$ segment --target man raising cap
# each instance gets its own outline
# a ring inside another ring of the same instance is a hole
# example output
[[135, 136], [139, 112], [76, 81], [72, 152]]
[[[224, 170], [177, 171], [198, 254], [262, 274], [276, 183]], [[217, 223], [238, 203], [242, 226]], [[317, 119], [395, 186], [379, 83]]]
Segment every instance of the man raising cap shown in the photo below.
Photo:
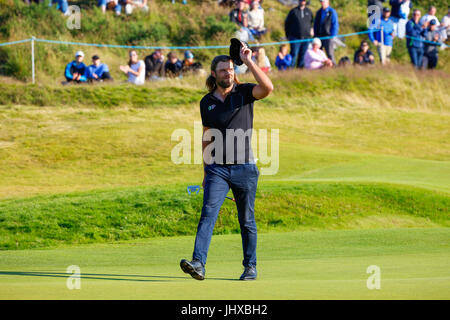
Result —
[[[235, 59], [225, 55], [215, 57], [211, 64], [211, 73], [206, 82], [209, 93], [204, 96], [200, 103], [200, 110], [203, 126], [203, 137], [202, 141], [204, 165], [204, 176], [203, 185], [204, 189], [203, 204], [201, 215], [197, 230], [192, 261], [184, 259], [180, 262], [181, 269], [197, 280], [203, 280], [205, 276], [205, 266], [209, 247], [215, 223], [224, 200], [231, 187], [236, 203], [241, 232], [243, 251], [243, 265], [245, 269], [239, 280], [255, 280], [257, 276], [256, 267], [256, 256], [257, 232], [254, 211], [255, 197], [259, 172], [254, 161], [251, 146], [251, 134], [253, 126], [253, 104], [255, 100], [263, 99], [273, 91], [273, 84], [266, 74], [252, 60], [252, 52], [244, 43], [239, 50], [239, 58]], [[249, 68], [256, 80], [257, 84], [239, 82], [234, 71], [234, 63], [240, 59]]]

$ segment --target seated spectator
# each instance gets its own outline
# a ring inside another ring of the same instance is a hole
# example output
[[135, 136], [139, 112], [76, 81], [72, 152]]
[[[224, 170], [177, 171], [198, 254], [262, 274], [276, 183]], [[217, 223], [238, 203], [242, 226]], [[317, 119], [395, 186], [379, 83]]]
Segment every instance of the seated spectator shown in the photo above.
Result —
[[275, 64], [279, 71], [280, 70], [287, 70], [290, 66], [292, 62], [292, 56], [288, 53], [289, 47], [287, 44], [283, 44], [280, 48], [279, 52], [275, 61]]
[[165, 71], [166, 75], [173, 78], [174, 77], [179, 77], [181, 74], [183, 66], [182, 61], [179, 60], [174, 52], [170, 52], [168, 55], [168, 58], [165, 64]]
[[369, 49], [369, 45], [367, 41], [362, 41], [359, 49], [355, 52], [354, 57], [354, 61], [352, 62], [356, 65], [361, 65], [374, 64], [375, 59], [373, 54]]
[[264, 48], [261, 47], [252, 52], [255, 54], [251, 57], [254, 61], [263, 72], [267, 73], [271, 71], [271, 65], [268, 57], [266, 56]]
[[87, 79], [89, 82], [96, 81], [100, 82], [109, 80], [113, 80], [110, 75], [108, 66], [105, 64], [101, 63], [99, 56], [95, 55], [92, 58], [92, 60], [93, 64], [87, 67], [87, 71], [86, 73]]
[[248, 13], [248, 27], [250, 31], [254, 36], [258, 38], [262, 35], [266, 33], [267, 30], [264, 26], [264, 10], [260, 5], [259, 1], [258, 0], [254, 0], [251, 4], [251, 9]]
[[312, 70], [319, 69], [326, 67], [331, 67], [333, 66], [333, 62], [327, 57], [324, 51], [320, 49], [320, 48], [322, 44], [321, 40], [318, 38], [314, 38], [312, 42], [312, 48], [307, 50], [304, 60], [305, 60], [305, 68], [308, 69]]
[[53, 6], [53, 2], [54, 3], [58, 4], [56, 6], [57, 10], [58, 9], [64, 14], [66, 15], [69, 14], [68, 7], [68, 1], [66, 0], [49, 0], [49, 6], [51, 7]]
[[191, 51], [185, 51], [184, 54], [184, 59], [182, 63], [182, 72], [183, 74], [190, 73], [202, 73], [203, 68], [201, 64], [202, 63], [196, 62], [194, 60], [194, 56]]
[[132, 49], [129, 53], [129, 61], [127, 65], [122, 65], [119, 67], [121, 71], [125, 73], [128, 77], [128, 82], [138, 85], [140, 85], [144, 84], [145, 80], [145, 65], [144, 61], [138, 59], [137, 51], [133, 50]]
[[438, 42], [440, 38], [440, 33], [437, 28], [437, 24], [435, 20], [430, 20], [428, 27], [425, 32], [424, 37], [427, 42], [424, 43], [424, 54], [422, 62], [422, 67], [425, 69], [433, 69], [437, 66], [438, 60], [438, 43], [434, 44], [430, 42]]
[[115, 14], [120, 16], [122, 7], [118, 0], [98, 0], [98, 5], [101, 9], [104, 14], [106, 11], [106, 9], [113, 10], [114, 10]]
[[131, 15], [134, 10], [139, 9], [145, 12], [148, 12], [149, 10], [148, 4], [148, 0], [121, 0], [122, 1], [122, 5], [125, 7], [125, 12], [127, 15]]
[[161, 79], [165, 77], [164, 58], [160, 49], [157, 49], [151, 54], [145, 57], [144, 62], [145, 60], [146, 70], [146, 78], [156, 80]]
[[66, 68], [65, 69], [65, 77], [67, 81], [68, 82], [72, 82], [72, 81], [76, 83], [86, 82], [87, 81], [86, 74], [86, 67], [84, 63], [83, 64], [84, 54], [82, 51], [77, 51], [75, 55], [75, 60], [67, 64]]

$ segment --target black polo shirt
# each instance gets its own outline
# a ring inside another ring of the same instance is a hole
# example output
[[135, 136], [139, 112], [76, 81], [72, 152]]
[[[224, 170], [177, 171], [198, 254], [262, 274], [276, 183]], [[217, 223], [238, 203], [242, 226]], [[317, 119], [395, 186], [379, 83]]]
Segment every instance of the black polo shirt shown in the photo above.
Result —
[[[253, 96], [252, 91], [256, 84], [250, 83], [234, 84], [232, 90], [223, 102], [214, 96], [212, 92], [204, 96], [200, 103], [200, 110], [203, 126], [205, 127], [218, 129], [221, 133], [223, 138], [223, 160], [215, 159], [215, 163], [224, 164], [233, 164], [253, 162], [253, 154], [251, 148], [251, 141], [253, 126], [253, 103], [256, 99]], [[215, 156], [216, 152], [213, 151], [211, 156]], [[227, 149], [227, 134], [228, 136], [228, 143], [229, 147]], [[214, 137], [210, 140], [215, 141]]]

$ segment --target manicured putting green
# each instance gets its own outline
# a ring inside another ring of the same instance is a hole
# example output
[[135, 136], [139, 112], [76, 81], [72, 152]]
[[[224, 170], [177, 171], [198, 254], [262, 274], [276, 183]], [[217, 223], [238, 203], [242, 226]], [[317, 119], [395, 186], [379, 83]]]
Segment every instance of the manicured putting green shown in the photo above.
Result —
[[[0, 299], [450, 299], [450, 228], [420, 228], [414, 229], [390, 229], [271, 233], [259, 234], [258, 263], [259, 280], [250, 282], [237, 281], [242, 273], [240, 235], [218, 235], [213, 237], [206, 272], [207, 280], [197, 281], [182, 273], [178, 265], [180, 259], [190, 257], [194, 240], [192, 236], [186, 237], [160, 238], [115, 244], [103, 244], [63, 247], [54, 249], [10, 251], [0, 252]], [[69, 290], [66, 285], [68, 275], [65, 270], [71, 265], [78, 265], [81, 271], [81, 289]], [[379, 266], [381, 273], [381, 289], [367, 289], [367, 268], [372, 265]]]

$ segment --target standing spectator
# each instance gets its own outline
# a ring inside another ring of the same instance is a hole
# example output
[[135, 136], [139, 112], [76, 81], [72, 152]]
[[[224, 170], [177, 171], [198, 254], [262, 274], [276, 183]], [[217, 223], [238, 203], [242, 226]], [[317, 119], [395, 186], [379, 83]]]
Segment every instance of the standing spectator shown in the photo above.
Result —
[[288, 52], [288, 45], [286, 44], [282, 44], [284, 45], [281, 45], [280, 49], [275, 61], [275, 64], [279, 71], [289, 69], [292, 63], [292, 57]]
[[291, 50], [290, 54], [292, 57], [292, 67], [304, 68], [304, 56], [309, 45], [309, 41], [304, 39], [310, 39], [313, 33], [313, 13], [306, 5], [306, 0], [299, 0], [299, 6], [291, 9], [285, 21], [285, 33], [289, 41], [305, 40], [300, 42], [291, 42]]
[[320, 49], [322, 45], [321, 40], [318, 38], [314, 38], [312, 42], [312, 48], [307, 50], [307, 51], [305, 55], [305, 68], [311, 70], [318, 69], [326, 67], [331, 67], [333, 66], [333, 62], [326, 55], [324, 51]]
[[424, 45], [422, 40], [425, 32], [426, 32], [425, 28], [428, 26], [428, 22], [421, 26], [420, 23], [421, 12], [417, 8], [413, 12], [413, 16], [406, 25], [406, 41], [408, 50], [412, 64], [418, 69], [422, 66], [423, 50]]
[[109, 69], [107, 65], [102, 63], [101, 63], [100, 59], [98, 55], [93, 55], [92, 60], [93, 64], [87, 67], [86, 77], [89, 82], [93, 81], [97, 81], [101, 82], [103, 81], [112, 80], [112, 79], [109, 73]]
[[402, 39], [405, 37], [406, 25], [408, 18], [410, 10], [412, 7], [412, 1], [408, 0], [390, 0], [391, 10], [391, 18], [394, 23], [395, 33], [398, 38]]
[[133, 50], [132, 49], [129, 53], [129, 61], [127, 65], [122, 65], [119, 67], [121, 71], [125, 73], [128, 77], [128, 82], [138, 85], [143, 85], [145, 82], [145, 65], [144, 61], [138, 59], [137, 51]]
[[[376, 31], [371, 31], [369, 34], [369, 38], [373, 43], [376, 47], [382, 64], [386, 64], [386, 63], [390, 62], [390, 57], [392, 52], [394, 33], [394, 24], [390, 17], [390, 9], [386, 7], [383, 10], [383, 15], [380, 21], [380, 25], [379, 27], [383, 29], [383, 36], [380, 31], [382, 30]], [[383, 44], [381, 40], [382, 35], [383, 37]]]
[[98, 5], [101, 9], [104, 14], [106, 11], [106, 9], [113, 10], [114, 10], [115, 14], [120, 16], [122, 7], [118, 0], [98, 0]]
[[172, 77], [177, 77], [181, 75], [182, 70], [183, 66], [182, 61], [179, 60], [174, 52], [169, 52], [167, 61], [165, 64], [165, 72], [167, 76]]
[[248, 26], [250, 31], [254, 36], [258, 38], [262, 35], [266, 33], [267, 30], [264, 26], [264, 9], [260, 6], [260, 2], [257, 0], [253, 0], [251, 4], [251, 9], [248, 13]]
[[146, 78], [148, 79], [152, 79], [157, 80], [165, 77], [164, 58], [160, 49], [157, 49], [151, 54], [145, 57], [144, 61], [146, 66]]
[[440, 24], [438, 19], [436, 16], [436, 7], [432, 6], [430, 6], [428, 11], [420, 20], [420, 24], [422, 25], [433, 20], [436, 22], [435, 24], [438, 28]]
[[373, 53], [369, 50], [369, 45], [367, 41], [362, 41], [359, 49], [355, 52], [354, 57], [354, 61], [352, 62], [356, 65], [361, 65], [374, 64], [374, 57]]
[[441, 37], [443, 40], [444, 41], [448, 39], [450, 35], [450, 5], [448, 8], [448, 13], [442, 18], [441, 23], [440, 29], [441, 31]]
[[184, 53], [184, 59], [182, 63], [182, 72], [183, 74], [192, 73], [203, 73], [204, 71], [201, 63], [197, 62], [194, 61], [194, 56], [191, 51], [187, 50]]
[[68, 1], [66, 0], [50, 0], [49, 2], [49, 6], [52, 7], [54, 2], [55, 3], [58, 5], [56, 5], [57, 9], [58, 9], [65, 15], [69, 14], [68, 7]]
[[265, 53], [265, 49], [261, 47], [259, 47], [254, 51], [255, 55], [252, 58], [257, 65], [263, 72], [268, 73], [271, 71], [271, 65], [269, 59]]
[[440, 33], [437, 29], [437, 21], [433, 19], [429, 21], [429, 25], [425, 33], [425, 40], [428, 41], [424, 43], [424, 55], [422, 65], [423, 69], [433, 69], [437, 66], [438, 60], [438, 44], [436, 43], [434, 44], [430, 42], [438, 42], [440, 37]]
[[339, 29], [338, 16], [336, 10], [330, 7], [329, 0], [320, 0], [321, 4], [321, 9], [318, 10], [315, 17], [314, 26], [314, 35], [317, 37], [331, 37], [322, 41], [322, 47], [325, 51], [329, 59], [335, 64], [334, 47], [334, 43], [333, 39], [338, 33]]
[[65, 69], [65, 77], [67, 81], [68, 82], [72, 82], [72, 81], [76, 83], [86, 82], [87, 81], [86, 74], [86, 67], [84, 63], [83, 64], [84, 57], [84, 53], [81, 51], [77, 51], [75, 55], [75, 60], [67, 64], [66, 68]]

